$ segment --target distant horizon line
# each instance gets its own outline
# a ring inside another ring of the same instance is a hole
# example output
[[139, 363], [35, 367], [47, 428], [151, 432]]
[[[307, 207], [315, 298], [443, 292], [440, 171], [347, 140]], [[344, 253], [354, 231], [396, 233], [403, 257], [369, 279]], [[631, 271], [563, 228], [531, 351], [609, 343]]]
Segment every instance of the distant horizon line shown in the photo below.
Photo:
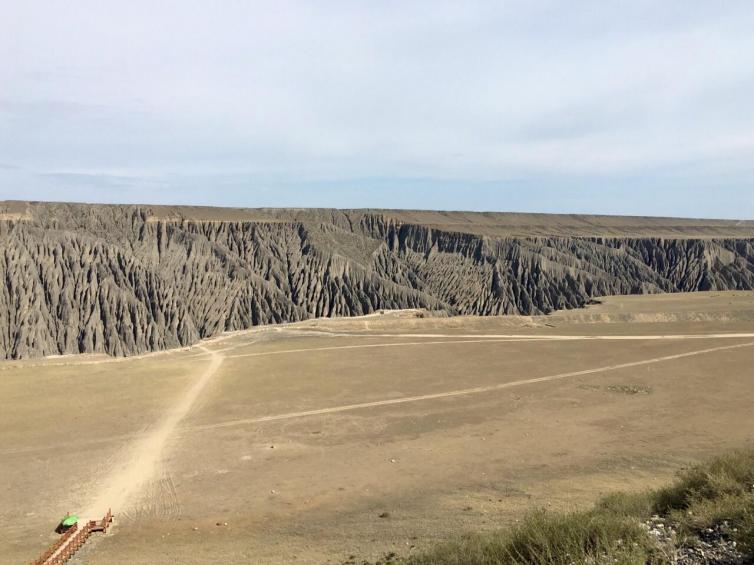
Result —
[[372, 207], [299, 206], [237, 206], [206, 204], [192, 204], [178, 203], [172, 204], [140, 202], [111, 202], [72, 200], [40, 200], [6, 199], [0, 201], [0, 205], [9, 204], [46, 205], [108, 206], [115, 207], [146, 207], [229, 210], [249, 210], [290, 211], [329, 210], [363, 212], [372, 211], [431, 213], [497, 215], [594, 217], [617, 218], [635, 218], [642, 219], [708, 221], [715, 222], [745, 223], [754, 222], [754, 218], [737, 218], [678, 216], [658, 215], [648, 214], [644, 215], [630, 214], [600, 213], [572, 212], [541, 212], [506, 210], [470, 209], [410, 208]]

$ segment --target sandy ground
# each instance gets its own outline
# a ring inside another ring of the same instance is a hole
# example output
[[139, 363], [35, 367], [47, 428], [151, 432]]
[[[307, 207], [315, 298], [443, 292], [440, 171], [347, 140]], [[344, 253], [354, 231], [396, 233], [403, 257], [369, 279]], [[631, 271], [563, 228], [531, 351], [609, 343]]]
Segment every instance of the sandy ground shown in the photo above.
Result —
[[28, 562], [56, 537], [51, 531], [66, 510], [97, 517], [112, 506], [118, 523], [109, 535], [92, 540], [76, 560], [82, 563], [339, 563], [351, 555], [374, 557], [390, 550], [405, 553], [466, 530], [494, 528], [512, 522], [526, 509], [539, 506], [569, 508], [590, 503], [599, 493], [658, 485], [685, 463], [729, 448], [754, 445], [754, 293], [706, 293], [697, 295], [612, 298], [587, 309], [544, 317], [421, 319], [413, 310], [355, 319], [315, 321], [226, 335], [191, 349], [118, 362], [94, 358], [68, 358], [0, 364], [0, 455], [4, 480], [0, 496], [0, 516], [6, 525], [0, 544], [0, 562]]

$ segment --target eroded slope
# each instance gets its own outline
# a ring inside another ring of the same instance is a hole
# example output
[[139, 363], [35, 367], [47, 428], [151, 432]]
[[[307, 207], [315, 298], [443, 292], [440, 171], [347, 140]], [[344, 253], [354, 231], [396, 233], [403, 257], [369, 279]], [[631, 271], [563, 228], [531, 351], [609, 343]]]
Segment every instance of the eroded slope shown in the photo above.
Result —
[[[552, 216], [553, 234], [546, 234], [547, 217], [533, 216], [537, 223], [526, 235], [504, 235], [508, 221], [512, 231], [525, 231], [522, 216], [479, 214], [476, 226], [473, 214], [403, 213], [372, 211], [305, 210], [239, 210], [19, 203], [0, 204], [0, 357], [17, 358], [68, 353], [95, 352], [128, 355], [190, 344], [220, 332], [314, 317], [361, 315], [381, 309], [424, 308], [456, 314], [530, 314], [583, 306], [593, 296], [681, 291], [754, 289], [754, 234], [748, 222], [649, 219], [642, 230], [678, 231], [678, 237], [627, 237], [639, 220]], [[560, 235], [572, 223], [575, 236]], [[616, 236], [596, 235], [608, 231]]]

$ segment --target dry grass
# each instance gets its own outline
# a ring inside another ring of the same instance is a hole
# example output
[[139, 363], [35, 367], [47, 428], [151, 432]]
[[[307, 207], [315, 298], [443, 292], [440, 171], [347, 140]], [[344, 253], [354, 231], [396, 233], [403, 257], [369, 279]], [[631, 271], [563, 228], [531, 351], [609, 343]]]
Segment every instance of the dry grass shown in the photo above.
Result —
[[754, 551], [754, 451], [736, 451], [682, 471], [676, 481], [667, 488], [641, 493], [618, 493], [602, 498], [588, 511], [558, 513], [536, 510], [526, 516], [519, 525], [511, 529], [482, 534], [471, 534], [436, 546], [421, 554], [398, 560], [392, 556], [381, 563], [401, 563], [407, 565], [559, 565], [612, 563], [627, 565], [672, 563], [673, 547], [660, 547], [641, 524], [654, 515], [660, 515], [676, 523], [683, 534], [676, 543], [692, 543], [695, 535], [707, 528], [724, 525], [728, 534], [745, 551]]
[[720, 457], [705, 464], [695, 466], [681, 473], [679, 479], [674, 485], [655, 494], [657, 511], [668, 515], [681, 526], [683, 532], [690, 536], [713, 526], [725, 526], [731, 538], [747, 551], [754, 552], [754, 451], [737, 451]]

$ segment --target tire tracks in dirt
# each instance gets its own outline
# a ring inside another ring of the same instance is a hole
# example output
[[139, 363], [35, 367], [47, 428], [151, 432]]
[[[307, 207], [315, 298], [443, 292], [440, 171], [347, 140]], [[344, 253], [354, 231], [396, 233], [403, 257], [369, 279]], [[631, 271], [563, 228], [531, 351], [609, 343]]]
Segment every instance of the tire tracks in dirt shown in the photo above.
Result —
[[184, 431], [200, 431], [293, 419], [380, 407], [456, 397], [496, 391], [522, 386], [556, 381], [576, 377], [660, 363], [725, 351], [746, 348], [754, 346], [754, 342], [716, 347], [630, 362], [534, 378], [506, 382], [495, 385], [470, 388], [452, 391], [405, 397], [396, 398], [317, 409], [215, 423], [190, 427]]
[[[415, 346], [482, 343], [529, 342], [556, 341], [580, 341], [584, 340], [607, 341], [647, 341], [664, 340], [675, 341], [701, 339], [717, 340], [722, 339], [749, 339], [754, 338], [754, 333], [738, 333], [733, 334], [641, 335], [576, 335], [572, 336], [564, 335], [491, 334], [487, 335], [477, 334], [467, 334], [463, 335], [453, 334], [336, 334], [337, 337], [394, 338], [442, 339], [442, 341], [421, 341], [347, 345], [277, 350], [228, 355], [227, 359], [270, 356], [324, 351]], [[220, 350], [224, 352], [243, 347], [243, 345], [237, 345], [232, 348]]]
[[528, 341], [541, 341], [537, 339], [465, 339], [463, 340], [425, 341], [415, 342], [386, 343], [374, 344], [363, 344], [355, 345], [333, 346], [314, 348], [306, 348], [268, 351], [231, 355], [227, 356], [228, 359], [242, 358], [247, 357], [256, 357], [288, 354], [297, 353], [307, 353], [321, 351], [356, 349], [382, 348], [450, 344], [489, 343], [515, 342]]

